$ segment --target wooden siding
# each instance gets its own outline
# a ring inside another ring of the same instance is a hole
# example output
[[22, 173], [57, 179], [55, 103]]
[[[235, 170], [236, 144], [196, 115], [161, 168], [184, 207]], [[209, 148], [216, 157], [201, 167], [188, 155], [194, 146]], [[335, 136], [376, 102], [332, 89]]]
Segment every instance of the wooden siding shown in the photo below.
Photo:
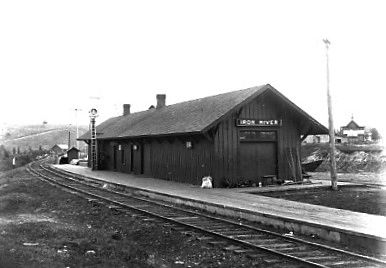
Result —
[[[206, 139], [200, 136], [196, 136], [191, 139], [184, 137], [183, 139], [173, 138], [166, 140], [154, 140], [149, 143], [150, 165], [151, 166], [149, 175], [157, 178], [200, 185], [203, 177], [206, 176], [211, 175], [212, 169], [213, 145]], [[192, 141], [192, 148], [186, 148], [186, 141]], [[145, 171], [148, 172], [149, 168]]]
[[219, 124], [214, 140], [215, 162], [216, 169], [215, 176], [216, 181], [220, 181], [220, 184], [225, 184], [226, 179], [232, 182], [238, 181], [237, 164], [238, 134], [235, 125], [236, 116], [234, 114], [226, 119], [226, 120]]
[[68, 151], [67, 152], [68, 160], [69, 164], [73, 159], [78, 159], [79, 152], [78, 150], [73, 148], [74, 149], [72, 149]]
[[[216, 170], [215, 179], [222, 184], [226, 184], [226, 179], [233, 183], [237, 183], [245, 179], [240, 177], [239, 162], [238, 164], [240, 146], [239, 133], [240, 130], [275, 131], [277, 134], [277, 156], [278, 178], [282, 180], [295, 179], [299, 180], [300, 164], [300, 160], [298, 154], [300, 154], [300, 128], [301, 126], [295, 113], [290, 110], [281, 102], [268, 93], [261, 96], [257, 99], [253, 100], [225, 119], [218, 125], [214, 138], [214, 146]], [[282, 126], [270, 127], [267, 126], [263, 127], [236, 127], [236, 121], [238, 118], [253, 119], [282, 119]]]
[[[116, 171], [130, 173], [130, 160], [131, 162], [130, 148], [131, 144], [126, 141], [98, 141], [99, 147], [99, 169], [106, 170]], [[119, 151], [119, 145], [122, 148]], [[122, 156], [124, 158], [122, 161]]]
[[[190, 137], [179, 137], [142, 140], [99, 141], [100, 169], [127, 173], [142, 174], [156, 178], [200, 185], [203, 177], [212, 174], [213, 144], [202, 136], [197, 135]], [[192, 148], [186, 148], [186, 141], [192, 141]], [[122, 162], [122, 150], [124, 153], [124, 162]], [[137, 150], [132, 149], [135, 144], [137, 146]], [[114, 157], [114, 149], [116, 152], [116, 157]], [[114, 165], [114, 158], [117, 163]], [[118, 150], [120, 144], [121, 150]]]

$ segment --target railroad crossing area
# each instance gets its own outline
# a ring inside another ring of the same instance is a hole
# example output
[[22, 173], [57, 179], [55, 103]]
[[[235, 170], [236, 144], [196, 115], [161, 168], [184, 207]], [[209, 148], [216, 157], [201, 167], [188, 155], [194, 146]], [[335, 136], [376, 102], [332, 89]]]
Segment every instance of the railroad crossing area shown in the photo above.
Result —
[[[261, 191], [269, 191], [330, 185], [330, 181], [312, 179], [312, 184], [280, 186], [238, 188], [221, 188], [203, 189], [196, 185], [181, 183], [122, 173], [107, 171], [92, 171], [89, 167], [70, 165], [54, 165], [55, 168], [79, 175], [83, 177], [99, 180], [108, 185], [128, 188], [137, 194], [156, 199], [181, 204], [215, 213], [232, 217], [236, 219], [261, 223], [268, 226], [283, 229], [283, 232], [290, 232], [332, 241], [347, 245], [359, 247], [378, 252], [386, 252], [386, 217], [337, 209], [257, 195], [250, 193]], [[344, 181], [337, 184], [344, 184]]]

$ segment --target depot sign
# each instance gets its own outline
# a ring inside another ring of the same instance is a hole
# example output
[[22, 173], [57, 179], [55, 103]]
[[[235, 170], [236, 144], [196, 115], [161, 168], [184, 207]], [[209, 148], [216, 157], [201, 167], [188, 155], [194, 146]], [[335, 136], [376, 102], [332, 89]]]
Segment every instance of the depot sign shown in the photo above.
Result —
[[257, 119], [237, 119], [236, 121], [236, 125], [239, 126], [280, 126], [282, 125], [282, 121], [279, 119], [269, 119], [265, 120]]

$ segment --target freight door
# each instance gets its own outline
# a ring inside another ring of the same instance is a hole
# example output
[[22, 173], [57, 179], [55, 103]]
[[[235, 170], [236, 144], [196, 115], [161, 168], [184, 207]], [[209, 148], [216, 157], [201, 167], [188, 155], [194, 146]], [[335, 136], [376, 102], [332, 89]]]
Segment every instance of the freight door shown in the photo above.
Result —
[[248, 131], [247, 133], [241, 133], [240, 137], [239, 158], [239, 174], [242, 181], [246, 181], [250, 180], [254, 183], [262, 182], [262, 177], [268, 175], [277, 175], [278, 164], [277, 151], [276, 132], [269, 131], [271, 132]]

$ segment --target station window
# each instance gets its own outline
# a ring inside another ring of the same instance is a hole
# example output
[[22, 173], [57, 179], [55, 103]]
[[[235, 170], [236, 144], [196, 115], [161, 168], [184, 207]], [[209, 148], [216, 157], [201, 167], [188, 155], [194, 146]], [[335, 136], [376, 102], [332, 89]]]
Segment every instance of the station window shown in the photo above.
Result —
[[253, 141], [275, 141], [277, 140], [276, 133], [275, 131], [240, 131], [240, 135], [239, 137], [240, 141], [244, 142]]

